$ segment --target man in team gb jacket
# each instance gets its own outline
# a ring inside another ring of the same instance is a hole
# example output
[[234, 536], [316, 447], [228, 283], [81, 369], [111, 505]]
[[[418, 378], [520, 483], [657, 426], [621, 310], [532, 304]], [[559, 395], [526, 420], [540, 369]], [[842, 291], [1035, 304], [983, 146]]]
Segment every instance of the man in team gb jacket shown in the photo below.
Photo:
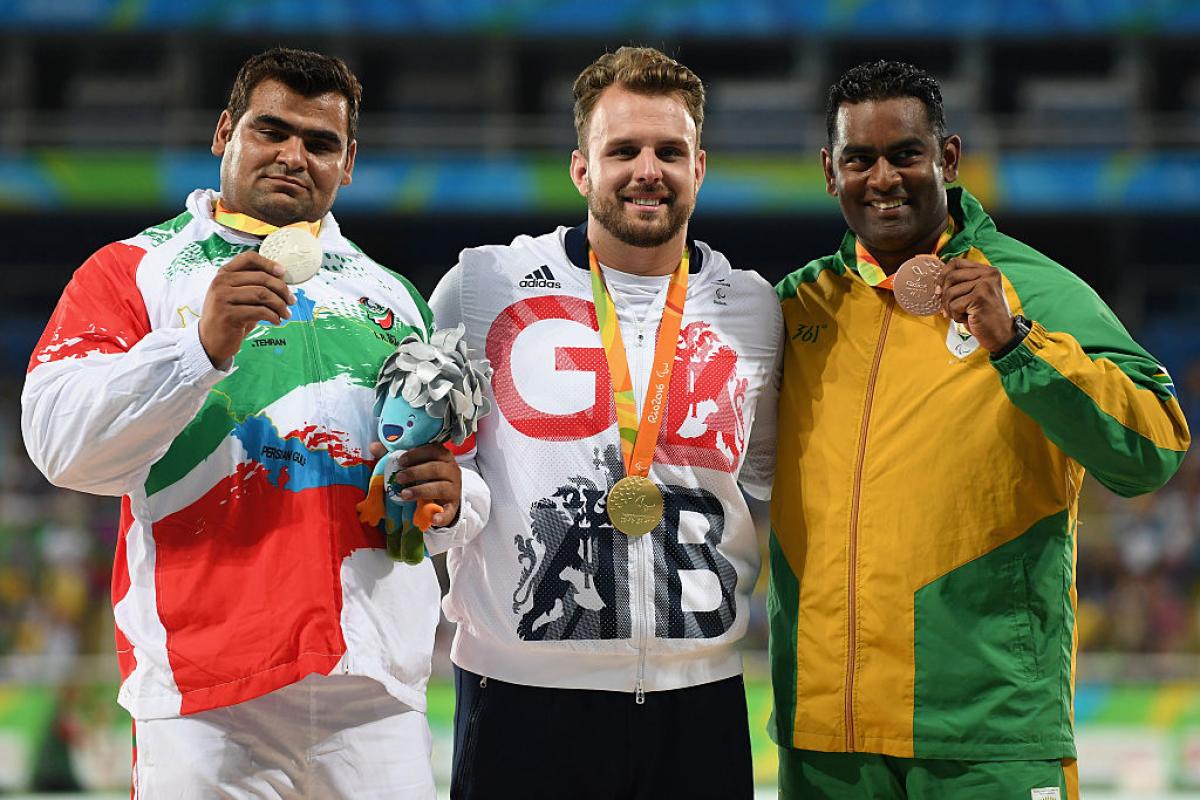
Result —
[[760, 565], [755, 530], [737, 482], [764, 498], [769, 486], [781, 313], [768, 284], [754, 273], [733, 270], [723, 255], [687, 237], [687, 224], [706, 166], [699, 144], [704, 88], [691, 71], [651, 48], [624, 48], [589, 65], [574, 84], [579, 148], [572, 156], [571, 177], [589, 205], [586, 225], [465, 251], [430, 300], [439, 325], [465, 324], [469, 342], [491, 360], [496, 412], [479, 427], [477, 465], [494, 498], [490, 523], [474, 540], [449, 554], [451, 589], [443, 608], [458, 625], [452, 651], [458, 688], [453, 790], [455, 798], [748, 798], [753, 794], [748, 729], [737, 642], [747, 628], [748, 600]]
[[[252, 58], [242, 68], [214, 135], [213, 152], [221, 157], [221, 192], [194, 191], [182, 215], [95, 253], [72, 278], [32, 358], [23, 397], [23, 430], [30, 456], [55, 484], [89, 492], [124, 496], [113, 580], [117, 649], [123, 678], [119, 698], [136, 723], [135, 793], [146, 797], [434, 798], [425, 698], [440, 587], [428, 561], [414, 567], [389, 560], [381, 533], [360, 523], [355, 508], [369, 485], [374, 389], [381, 363], [409, 331], [429, 332], [430, 312], [410, 284], [368, 258], [343, 236], [329, 211], [339, 187], [350, 182], [361, 88], [343, 62], [314, 53], [278, 49]], [[488, 492], [471, 474], [460, 506], [460, 471], [443, 447], [410, 451], [409, 479], [429, 481], [414, 491], [449, 505], [438, 519], [427, 543], [435, 551], [476, 530], [487, 514]], [[316, 234], [325, 256], [309, 281], [288, 287], [281, 266], [257, 253], [263, 236], [286, 225]]]

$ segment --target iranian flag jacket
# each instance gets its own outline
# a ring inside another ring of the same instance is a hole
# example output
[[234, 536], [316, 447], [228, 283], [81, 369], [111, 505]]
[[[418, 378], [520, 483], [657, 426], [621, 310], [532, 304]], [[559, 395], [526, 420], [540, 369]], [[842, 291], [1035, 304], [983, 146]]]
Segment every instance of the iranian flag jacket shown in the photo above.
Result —
[[[414, 329], [428, 335], [431, 316], [423, 300], [408, 282], [369, 259], [341, 234], [331, 214], [321, 222], [322, 267], [315, 278], [295, 287], [291, 318], [276, 326], [262, 321], [247, 335], [230, 371], [215, 370], [199, 342], [198, 323], [208, 286], [220, 267], [261, 240], [218, 224], [211, 217], [216, 194], [202, 189], [190, 195], [184, 214], [95, 252], [70, 281], [31, 359], [23, 396], [23, 432], [30, 457], [54, 484], [86, 492], [123, 497], [112, 587], [118, 656], [123, 678], [119, 700], [135, 718], [160, 718], [212, 709], [254, 698], [318, 672], [374, 677], [398, 700], [423, 711], [440, 593], [430, 562], [413, 567], [389, 560], [379, 530], [359, 523], [354, 505], [364, 497], [372, 466], [367, 445], [376, 437], [372, 408], [378, 367], [403, 336]], [[457, 526], [427, 534], [430, 550], [442, 550], [480, 527], [487, 514], [488, 494], [478, 477], [464, 472], [464, 502]]]

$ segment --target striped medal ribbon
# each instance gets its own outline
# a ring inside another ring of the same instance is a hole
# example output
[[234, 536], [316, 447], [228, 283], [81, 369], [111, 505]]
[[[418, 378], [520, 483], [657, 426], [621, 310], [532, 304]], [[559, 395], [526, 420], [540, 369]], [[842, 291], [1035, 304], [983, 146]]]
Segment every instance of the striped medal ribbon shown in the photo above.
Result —
[[609, 491], [606, 503], [608, 515], [614, 527], [629, 536], [640, 536], [654, 529], [663, 518], [664, 504], [662, 493], [648, 476], [665, 411], [666, 400], [686, 298], [690, 255], [686, 247], [679, 263], [671, 278], [656, 341], [650, 381], [646, 391], [640, 424], [637, 418], [631, 375], [614, 304], [606, 285], [595, 254], [589, 246], [589, 263], [596, 316], [609, 368], [626, 475], [616, 482]]

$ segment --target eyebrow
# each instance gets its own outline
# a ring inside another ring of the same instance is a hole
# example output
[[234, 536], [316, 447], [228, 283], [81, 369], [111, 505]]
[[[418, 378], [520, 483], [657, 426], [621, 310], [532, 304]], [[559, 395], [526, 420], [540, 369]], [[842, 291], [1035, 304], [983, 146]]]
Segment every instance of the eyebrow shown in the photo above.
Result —
[[[684, 137], [674, 137], [666, 139], [658, 140], [654, 141], [654, 147], [671, 146], [691, 148], [691, 142]], [[605, 148], [611, 148], [629, 145], [640, 145], [643, 140], [630, 137], [615, 139], [603, 143]]]
[[341, 137], [335, 132], [329, 129], [311, 128], [300, 128], [278, 117], [268, 114], [263, 114], [255, 117], [253, 122], [257, 125], [265, 125], [276, 129], [284, 133], [323, 140], [340, 147], [342, 143]]
[[[886, 151], [893, 151], [916, 146], [923, 146], [927, 143], [921, 137], [913, 136], [894, 142], [887, 144]], [[856, 144], [848, 144], [843, 147], [842, 151], [843, 155], [848, 154], [852, 155], [869, 154], [875, 152], [874, 148], [866, 145]]]

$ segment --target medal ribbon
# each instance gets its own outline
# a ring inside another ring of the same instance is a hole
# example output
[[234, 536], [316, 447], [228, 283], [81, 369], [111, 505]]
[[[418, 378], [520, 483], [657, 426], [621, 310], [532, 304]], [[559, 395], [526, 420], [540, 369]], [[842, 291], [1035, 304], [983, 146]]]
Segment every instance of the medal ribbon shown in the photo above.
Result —
[[[643, 403], [642, 420], [638, 423], [632, 380], [613, 300], [606, 286], [596, 255], [589, 247], [589, 262], [596, 317], [610, 371], [623, 457], [627, 475], [647, 476], [665, 412], [665, 403], [676, 350], [686, 297], [689, 267], [689, 254], [686, 246], [679, 265], [672, 275], [658, 331], [650, 380]], [[658, 406], [654, 406], [654, 398], [659, 398]]]
[[[892, 291], [894, 275], [886, 275], [878, 262], [867, 250], [856, 237], [856, 262], [855, 269], [865, 282], [876, 288]], [[954, 235], [956, 231], [953, 218], [948, 214], [947, 221], [947, 227], [939, 237], [931, 255], [936, 255], [941, 251]]]
[[[214, 221], [236, 230], [258, 236], [265, 236], [281, 228], [238, 212], [232, 212], [225, 207], [219, 198], [214, 209]], [[321, 227], [321, 221], [311, 222], [301, 220], [283, 227], [304, 229], [317, 238]]]

